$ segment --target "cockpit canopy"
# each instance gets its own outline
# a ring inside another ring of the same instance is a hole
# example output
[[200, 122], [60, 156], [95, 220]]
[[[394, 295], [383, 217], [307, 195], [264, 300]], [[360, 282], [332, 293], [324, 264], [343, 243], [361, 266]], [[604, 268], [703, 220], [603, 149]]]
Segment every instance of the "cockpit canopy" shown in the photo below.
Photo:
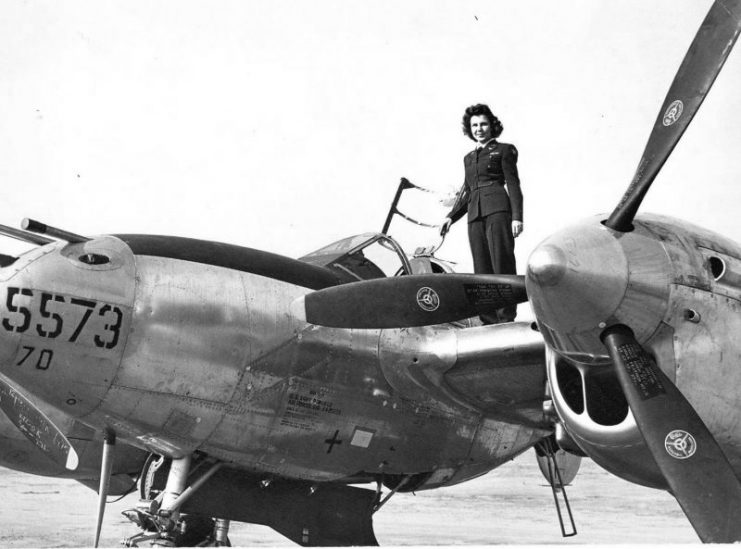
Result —
[[337, 272], [343, 281], [349, 282], [394, 276], [398, 276], [411, 273], [412, 269], [408, 260], [402, 249], [394, 239], [382, 233], [365, 233], [340, 240], [304, 256], [299, 260], [312, 264], [329, 268]]

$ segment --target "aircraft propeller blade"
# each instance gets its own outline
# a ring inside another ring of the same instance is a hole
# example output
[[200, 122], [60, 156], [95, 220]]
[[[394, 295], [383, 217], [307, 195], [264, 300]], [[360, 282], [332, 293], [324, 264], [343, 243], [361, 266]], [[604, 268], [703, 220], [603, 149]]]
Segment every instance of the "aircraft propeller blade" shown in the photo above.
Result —
[[98, 503], [94, 547], [98, 547], [100, 535], [110, 483], [113, 461], [113, 451], [116, 439], [115, 433], [111, 431], [106, 431], [104, 438], [104, 442], [101, 467], [101, 472], [98, 496]]
[[716, 0], [709, 11], [683, 61], [663, 103], [633, 180], [619, 203], [605, 224], [616, 231], [625, 232], [632, 229], [632, 221], [647, 191], [699, 108], [720, 71], [736, 40], [741, 29], [741, 0]]
[[66, 437], [46, 415], [2, 377], [0, 377], [0, 407], [15, 426], [33, 443], [53, 461], [69, 470], [76, 470], [79, 460], [76, 452]]
[[674, 384], [656, 364], [654, 360], [641, 346], [630, 329], [622, 324], [605, 329], [602, 339], [614, 363], [619, 381], [643, 438], [675, 497], [703, 542], [722, 543], [741, 541], [741, 486], [719, 445], [694, 409]]
[[527, 301], [524, 276], [515, 275], [449, 274], [412, 275], [368, 280], [323, 289], [306, 295], [296, 300], [292, 305], [293, 314], [310, 323], [330, 327], [368, 329], [398, 328], [439, 324], [483, 314], [493, 314], [497, 309]]

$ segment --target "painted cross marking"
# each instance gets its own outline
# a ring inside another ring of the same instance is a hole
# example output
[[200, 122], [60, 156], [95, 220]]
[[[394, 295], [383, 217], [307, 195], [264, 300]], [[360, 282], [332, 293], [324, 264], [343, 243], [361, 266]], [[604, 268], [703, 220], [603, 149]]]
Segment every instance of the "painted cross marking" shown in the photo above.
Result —
[[335, 444], [342, 444], [342, 441], [338, 439], [339, 430], [336, 430], [332, 438], [324, 440], [326, 444], [328, 444], [327, 454], [331, 453], [332, 450]]

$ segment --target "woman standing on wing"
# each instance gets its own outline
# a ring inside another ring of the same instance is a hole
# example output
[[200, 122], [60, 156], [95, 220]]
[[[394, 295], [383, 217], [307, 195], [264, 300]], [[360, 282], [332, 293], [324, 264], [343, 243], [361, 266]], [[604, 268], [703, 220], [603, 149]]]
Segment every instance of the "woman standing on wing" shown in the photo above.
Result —
[[[467, 212], [469, 240], [474, 264], [474, 272], [484, 274], [516, 274], [516, 262], [514, 252], [514, 239], [523, 231], [523, 200], [517, 168], [517, 150], [514, 145], [498, 142], [503, 126], [487, 105], [479, 104], [468, 107], [465, 111], [462, 122], [464, 134], [476, 142], [476, 148], [464, 157], [465, 179], [456, 201], [441, 228], [441, 235], [445, 235], [451, 226]], [[516, 314], [516, 306], [499, 309], [496, 317], [482, 316], [484, 324], [514, 321]]]

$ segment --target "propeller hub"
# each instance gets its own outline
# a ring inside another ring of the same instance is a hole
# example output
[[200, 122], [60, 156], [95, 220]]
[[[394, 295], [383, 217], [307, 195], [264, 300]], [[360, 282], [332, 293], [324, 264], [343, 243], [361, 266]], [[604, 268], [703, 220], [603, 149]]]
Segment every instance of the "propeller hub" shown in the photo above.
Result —
[[529, 258], [526, 277], [528, 293], [539, 321], [564, 333], [577, 333], [591, 328], [595, 329], [613, 315], [625, 292], [628, 279], [628, 264], [620, 244], [610, 231], [597, 223], [590, 222], [566, 229], [553, 235], [536, 248]]
[[545, 336], [552, 346], [563, 353], [607, 356], [599, 337], [605, 327], [618, 323], [624, 323], [633, 327], [637, 334], [650, 335], [658, 322], [666, 303], [666, 281], [671, 278], [671, 268], [667, 257], [658, 239], [641, 224], [631, 233], [620, 233], [603, 226], [599, 217], [590, 219], [554, 234], [539, 245], [530, 256], [526, 273], [527, 290], [534, 311]]

